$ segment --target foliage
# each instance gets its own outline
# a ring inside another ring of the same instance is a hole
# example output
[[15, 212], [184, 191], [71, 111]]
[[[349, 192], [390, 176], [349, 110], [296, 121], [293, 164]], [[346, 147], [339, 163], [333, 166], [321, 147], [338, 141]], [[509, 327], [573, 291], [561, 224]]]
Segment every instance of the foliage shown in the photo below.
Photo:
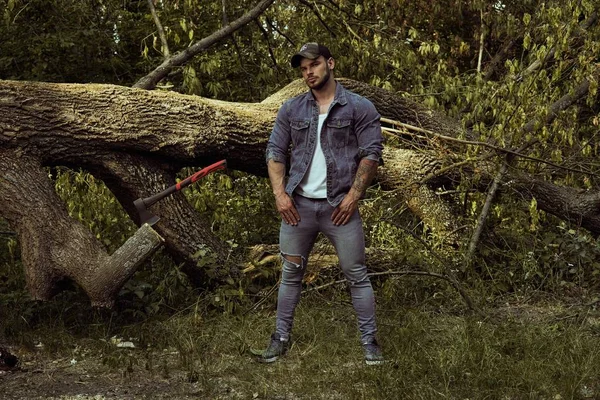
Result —
[[493, 289], [501, 292], [519, 288], [533, 290], [541, 288], [567, 292], [569, 288], [575, 287], [597, 290], [599, 286], [600, 262], [600, 247], [595, 239], [587, 232], [570, 228], [563, 221], [559, 221], [555, 217], [543, 215], [544, 222], [536, 227], [525, 225], [522, 221], [531, 220], [530, 216], [521, 211], [514, 220], [505, 218], [491, 221], [495, 228], [492, 236], [484, 242], [481, 251], [481, 274], [494, 282]]
[[[264, 243], [272, 243], [276, 241], [278, 236], [278, 222], [268, 179], [235, 171], [211, 174], [184, 191], [187, 199], [197, 210], [212, 221], [212, 230], [223, 239], [241, 246], [249, 246]], [[186, 168], [180, 174], [181, 178], [193, 174], [194, 169]]]
[[123, 244], [135, 231], [136, 227], [107, 187], [103, 183], [84, 171], [77, 172], [63, 168], [57, 168], [50, 176], [55, 179], [56, 191], [60, 198], [64, 201], [70, 216], [80, 221], [94, 233], [97, 238], [106, 246], [109, 253], [111, 253]]
[[139, 40], [153, 29], [150, 20], [144, 24], [143, 15], [138, 14], [139, 8], [138, 2], [130, 2], [98, 0], [75, 1], [71, 0], [1, 0], [0, 5], [0, 14], [2, 18], [0, 33], [4, 39], [0, 44], [0, 79], [36, 80], [66, 82], [110, 82], [128, 84], [142, 71], [135, 67], [139, 58]]

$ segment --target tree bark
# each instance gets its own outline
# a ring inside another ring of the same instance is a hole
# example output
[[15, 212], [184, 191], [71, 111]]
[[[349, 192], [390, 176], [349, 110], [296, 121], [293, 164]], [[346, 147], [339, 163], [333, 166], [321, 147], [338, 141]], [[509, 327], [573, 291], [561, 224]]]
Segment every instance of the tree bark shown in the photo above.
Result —
[[584, 190], [561, 186], [534, 177], [521, 172], [514, 172], [512, 175], [513, 180], [507, 184], [514, 186], [523, 195], [527, 196], [528, 198], [535, 197], [538, 208], [555, 216], [565, 221], [572, 226], [582, 227], [593, 233], [596, 238], [600, 235], [600, 191], [596, 190]]

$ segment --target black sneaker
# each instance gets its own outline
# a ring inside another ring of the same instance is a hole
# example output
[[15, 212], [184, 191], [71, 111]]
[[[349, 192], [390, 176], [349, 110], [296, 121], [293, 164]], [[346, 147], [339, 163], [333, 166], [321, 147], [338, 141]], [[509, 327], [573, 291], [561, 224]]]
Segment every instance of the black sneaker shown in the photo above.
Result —
[[380, 347], [376, 341], [369, 343], [363, 344], [363, 347], [365, 355], [365, 361], [367, 365], [382, 365], [385, 361]]
[[282, 340], [279, 334], [275, 333], [271, 335], [271, 340], [268, 348], [264, 351], [260, 357], [259, 361], [266, 363], [271, 363], [277, 360], [281, 356], [285, 355], [289, 348], [290, 340]]

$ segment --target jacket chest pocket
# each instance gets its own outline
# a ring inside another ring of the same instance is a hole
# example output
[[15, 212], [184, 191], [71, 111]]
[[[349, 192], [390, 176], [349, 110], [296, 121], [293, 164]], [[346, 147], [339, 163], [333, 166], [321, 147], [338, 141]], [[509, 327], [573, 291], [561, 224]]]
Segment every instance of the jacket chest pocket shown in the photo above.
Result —
[[349, 119], [332, 119], [327, 121], [327, 128], [329, 133], [330, 141], [331, 146], [335, 148], [341, 148], [347, 146], [349, 142], [349, 137], [352, 125], [352, 121]]
[[310, 120], [306, 119], [301, 120], [290, 120], [291, 137], [292, 141], [294, 147], [305, 147], [308, 140], [308, 135]]

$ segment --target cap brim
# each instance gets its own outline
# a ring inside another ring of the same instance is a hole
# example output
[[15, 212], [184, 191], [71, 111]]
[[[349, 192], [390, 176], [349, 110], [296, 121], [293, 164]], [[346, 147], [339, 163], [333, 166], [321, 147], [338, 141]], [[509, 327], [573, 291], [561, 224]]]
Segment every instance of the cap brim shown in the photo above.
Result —
[[317, 54], [309, 52], [300, 52], [291, 57], [291, 64], [292, 68], [296, 68], [301, 65], [300, 64], [302, 59], [303, 58], [313, 59], [312, 60], [316, 59], [321, 55], [317, 53]]

